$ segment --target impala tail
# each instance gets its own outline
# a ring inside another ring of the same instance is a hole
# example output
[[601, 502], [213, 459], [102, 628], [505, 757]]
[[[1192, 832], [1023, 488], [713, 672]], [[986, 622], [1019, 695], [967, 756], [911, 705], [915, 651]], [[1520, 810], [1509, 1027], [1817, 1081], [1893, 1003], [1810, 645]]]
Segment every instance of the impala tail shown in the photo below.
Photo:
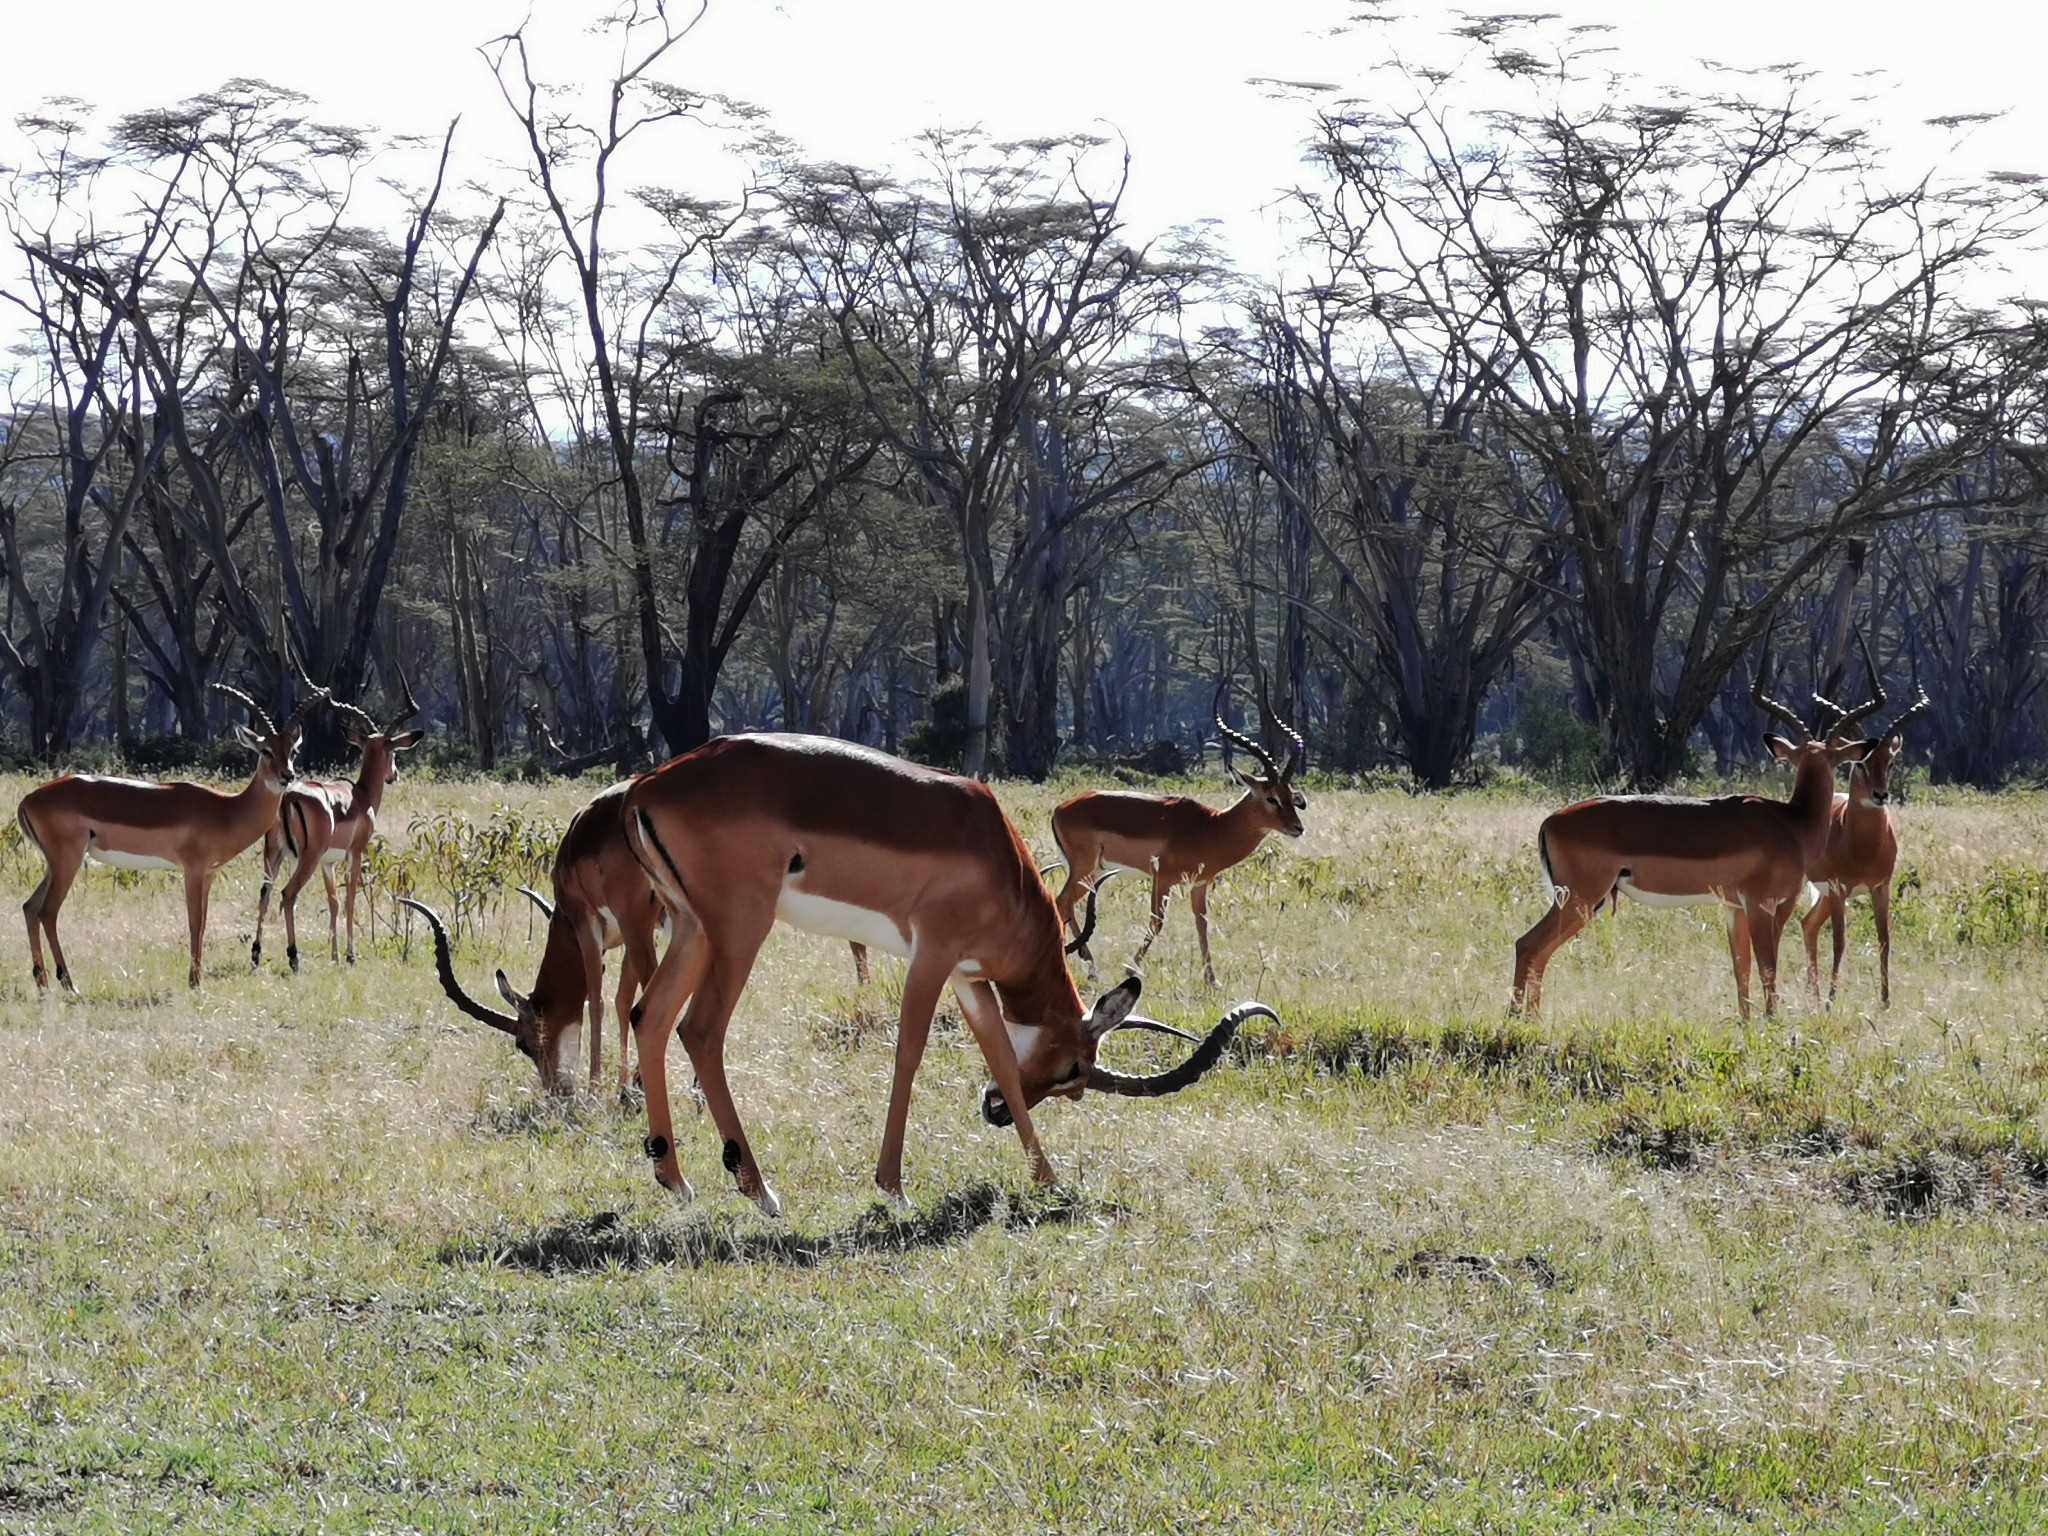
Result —
[[1562, 886], [1556, 881], [1551, 863], [1548, 842], [1548, 822], [1539, 829], [1537, 840], [1537, 854], [1543, 887], [1549, 904], [1554, 907], [1562, 904], [1569, 894], [1569, 888]]

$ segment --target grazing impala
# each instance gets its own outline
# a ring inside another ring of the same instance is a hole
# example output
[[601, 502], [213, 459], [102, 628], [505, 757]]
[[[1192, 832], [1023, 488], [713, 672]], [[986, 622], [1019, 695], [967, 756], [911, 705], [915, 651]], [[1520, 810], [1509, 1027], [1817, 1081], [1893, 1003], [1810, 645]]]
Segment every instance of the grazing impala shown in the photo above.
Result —
[[37, 988], [48, 986], [41, 939], [47, 934], [60, 986], [75, 992], [55, 927], [58, 913], [85, 859], [119, 868], [181, 870], [184, 876], [190, 947], [189, 985], [197, 988], [211, 885], [218, 868], [257, 842], [277, 817], [280, 800], [295, 775], [294, 756], [308, 711], [328, 697], [325, 690], [310, 691], [281, 730], [251, 697], [219, 682], [211, 686], [243, 702], [257, 728], [236, 727], [237, 739], [258, 756], [251, 782], [237, 795], [194, 784], [146, 782], [90, 775], [68, 776], [46, 783], [24, 797], [16, 814], [26, 838], [46, 862], [46, 875], [23, 905]]
[[[1866, 755], [1850, 767], [1847, 793], [1834, 796], [1827, 842], [1820, 860], [1808, 869], [1808, 879], [1819, 889], [1819, 897], [1803, 919], [1803, 935], [1808, 958], [1808, 988], [1818, 997], [1818, 935], [1823, 924], [1832, 924], [1832, 964], [1827, 999], [1831, 1007], [1837, 989], [1845, 942], [1846, 903], [1860, 891], [1869, 893], [1878, 940], [1882, 1006], [1889, 1007], [1889, 903], [1898, 850], [1888, 810], [1891, 768], [1903, 746], [1903, 726], [1931, 705], [1924, 692], [1875, 739]], [[1886, 700], [1867, 644], [1859, 634], [1873, 693], [1871, 701], [1855, 711], [1834, 710], [1841, 716], [1830, 729], [1830, 738], [1843, 739], [1852, 724], [1884, 707]]]
[[[1252, 754], [1264, 773], [1237, 773], [1246, 793], [1221, 812], [1191, 798], [1122, 792], [1084, 792], [1058, 805], [1052, 817], [1053, 835], [1069, 871], [1056, 903], [1062, 925], [1071, 923], [1078, 898], [1110, 875], [1128, 870], [1151, 874], [1151, 926], [1130, 965], [1139, 966], [1162, 927], [1169, 894], [1186, 883], [1208, 986], [1217, 985], [1211, 960], [1207, 916], [1208, 888], [1214, 878], [1250, 855], [1270, 831], [1297, 838], [1304, 832], [1299, 814], [1308, 802], [1291, 784], [1304, 759], [1300, 735], [1282, 724], [1292, 746], [1283, 770], [1261, 746], [1217, 719], [1224, 740]], [[1085, 944], [1078, 952], [1093, 965]]]
[[1835, 770], [1843, 761], [1859, 761], [1871, 748], [1867, 741], [1813, 740], [1795, 711], [1763, 694], [1761, 668], [1751, 690], [1754, 703], [1798, 733], [1798, 744], [1781, 737], [1767, 738], [1772, 754], [1793, 764], [1796, 778], [1788, 802], [1747, 795], [1699, 799], [1647, 796], [1602, 797], [1574, 804], [1547, 817], [1538, 832], [1538, 857], [1553, 901], [1549, 911], [1516, 942], [1511, 1011], [1538, 1011], [1543, 973], [1552, 953], [1623, 893], [1652, 905], [1720, 904], [1727, 923], [1740, 1012], [1749, 1015], [1749, 975], [1752, 946], [1763, 977], [1766, 1013], [1774, 1009], [1779, 941], [1785, 923], [1826, 843]]
[[625, 1042], [630, 1005], [655, 967], [654, 935], [670, 922], [626, 840], [622, 811], [630, 779], [601, 791], [573, 815], [558, 848], [553, 871], [554, 902], [526, 892], [550, 917], [540, 969], [530, 992], [519, 994], [502, 969], [495, 973], [496, 989], [514, 1013], [503, 1014], [469, 997], [454, 976], [448, 938], [439, 917], [420, 902], [401, 898], [426, 917], [434, 933], [437, 965], [443, 988], [462, 1013], [507, 1033], [534, 1064], [547, 1091], [563, 1096], [574, 1091], [573, 1074], [586, 1014], [590, 1031], [589, 1082], [594, 1090], [601, 1067], [603, 1023], [603, 952], [616, 946], [624, 949], [616, 997], [621, 1037], [618, 1089], [623, 1097], [629, 1084]]
[[263, 929], [276, 876], [288, 852], [296, 862], [280, 898], [287, 932], [287, 959], [292, 972], [300, 969], [295, 927], [296, 900], [316, 868], [323, 877], [330, 917], [330, 955], [340, 959], [335, 867], [345, 863], [347, 960], [354, 964], [355, 905], [362, 884], [364, 856], [375, 832], [385, 786], [400, 780], [398, 753], [411, 749], [423, 738], [423, 730], [402, 731], [398, 728], [420, 710], [401, 671], [404, 706], [384, 727], [355, 705], [335, 701], [335, 709], [355, 722], [344, 726], [345, 738], [363, 754], [354, 784], [329, 780], [299, 781], [283, 797], [280, 815], [266, 834], [256, 930], [251, 947], [251, 965], [260, 965]]
[[636, 1044], [649, 1115], [648, 1151], [660, 1183], [684, 1199], [692, 1193], [678, 1166], [665, 1078], [664, 1044], [686, 998], [680, 1031], [736, 1184], [768, 1215], [781, 1205], [756, 1163], [726, 1082], [722, 1051], [731, 1014], [775, 920], [855, 941], [907, 958], [893, 1081], [875, 1181], [894, 1207], [904, 1209], [901, 1163], [911, 1088], [941, 993], [949, 982], [995, 1081], [982, 1095], [982, 1115], [992, 1125], [1014, 1124], [1035, 1178], [1053, 1180], [1028, 1111], [1048, 1094], [1079, 1098], [1086, 1088], [1145, 1097], [1184, 1089], [1212, 1067], [1246, 1017], [1271, 1011], [1255, 1003], [1233, 1008], [1180, 1066], [1154, 1076], [1127, 1076], [1096, 1064], [1098, 1045], [1112, 1029], [1167, 1027], [1131, 1013], [1141, 988], [1132, 978], [1085, 1010], [1063, 959], [1060, 921], [1020, 839], [985, 785], [832, 739], [764, 733], [720, 738], [633, 782], [625, 806], [628, 838], [665, 906], [701, 928], [697, 943], [670, 945], [635, 1012]]

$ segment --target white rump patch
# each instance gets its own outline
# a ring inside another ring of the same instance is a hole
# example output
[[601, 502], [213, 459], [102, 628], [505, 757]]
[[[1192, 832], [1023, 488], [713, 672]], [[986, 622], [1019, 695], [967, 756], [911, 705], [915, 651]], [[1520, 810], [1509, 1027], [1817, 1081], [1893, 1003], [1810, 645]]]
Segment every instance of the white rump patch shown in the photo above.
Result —
[[776, 906], [776, 918], [802, 931], [862, 943], [871, 949], [906, 959], [911, 955], [911, 939], [884, 913], [796, 890], [792, 882], [786, 880]]
[[109, 867], [130, 870], [151, 870], [172, 871], [182, 867], [174, 861], [156, 856], [95, 847], [88, 847], [88, 857], [95, 862]]

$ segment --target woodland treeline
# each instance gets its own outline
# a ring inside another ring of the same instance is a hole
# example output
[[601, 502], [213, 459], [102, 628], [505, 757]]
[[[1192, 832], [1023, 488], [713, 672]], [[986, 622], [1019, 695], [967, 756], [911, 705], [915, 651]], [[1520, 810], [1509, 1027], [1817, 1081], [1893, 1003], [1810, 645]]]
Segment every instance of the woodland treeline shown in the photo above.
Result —
[[[1887, 165], [1866, 128], [1813, 107], [1790, 74], [1650, 100], [1473, 23], [1466, 71], [1393, 74], [1384, 102], [1303, 101], [1306, 159], [1274, 171], [1303, 235], [1283, 281], [1229, 269], [1195, 232], [1138, 241], [1122, 204], [1143, 169], [1112, 143], [931, 134], [914, 170], [885, 175], [802, 157], [744, 105], [661, 83], [681, 40], [657, 10], [621, 20], [625, 63], [602, 111], [564, 115], [515, 33], [484, 50], [526, 143], [524, 174], [479, 194], [453, 134], [418, 184], [373, 197], [393, 152], [285, 91], [247, 80], [173, 107], [104, 119], [55, 107], [20, 121], [29, 156], [6, 176], [0, 290], [17, 333], [0, 427], [0, 728], [17, 756], [58, 765], [114, 749], [143, 764], [200, 755], [223, 731], [222, 679], [284, 706], [297, 657], [340, 696], [372, 702], [409, 681], [443, 752], [482, 767], [646, 762], [740, 727], [827, 731], [987, 772], [1042, 777], [1062, 761], [1192, 753], [1216, 713], [1299, 726], [1316, 767], [1397, 770], [1445, 786], [1499, 758], [1644, 786], [1759, 755], [1750, 683], [1765, 654], [1784, 694], [1868, 686], [1852, 634], [1865, 631], [1893, 697], [1934, 696], [1918, 742], [1939, 777], [1992, 784], [2037, 771], [2048, 752], [2048, 532], [2041, 452], [2048, 329], [2007, 289], [2041, 228], [2040, 191], [2024, 176], [1964, 185]], [[637, 181], [662, 134], [722, 135], [746, 146], [753, 184], [736, 200]], [[1473, 109], [1474, 82], [1524, 105]]]

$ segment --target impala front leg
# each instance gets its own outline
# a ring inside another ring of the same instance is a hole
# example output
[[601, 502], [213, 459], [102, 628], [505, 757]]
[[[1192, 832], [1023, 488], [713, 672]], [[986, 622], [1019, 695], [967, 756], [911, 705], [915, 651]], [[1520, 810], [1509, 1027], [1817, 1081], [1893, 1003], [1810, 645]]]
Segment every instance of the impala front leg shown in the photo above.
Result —
[[992, 990], [982, 981], [962, 982], [956, 978], [955, 993], [970, 1029], [981, 1048], [999, 1092], [1010, 1111], [1033, 1180], [1044, 1186], [1058, 1182], [1055, 1170], [1039, 1144], [1028, 1110], [1024, 1106], [1021, 1074], [1014, 1047]]
[[1218, 985], [1211, 958], [1207, 913], [1207, 899], [1209, 887], [1207, 883], [1198, 883], [1191, 887], [1189, 898], [1190, 907], [1198, 938], [1206, 985], [1213, 989]]

